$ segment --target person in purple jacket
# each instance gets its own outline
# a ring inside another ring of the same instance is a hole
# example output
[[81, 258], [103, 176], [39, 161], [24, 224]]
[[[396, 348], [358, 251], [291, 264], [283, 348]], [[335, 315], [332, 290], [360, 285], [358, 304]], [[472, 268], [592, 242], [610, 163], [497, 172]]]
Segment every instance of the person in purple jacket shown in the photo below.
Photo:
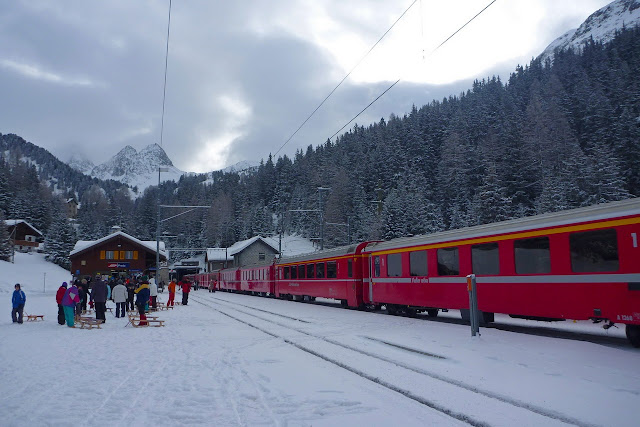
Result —
[[79, 291], [74, 283], [65, 293], [62, 302], [65, 318], [68, 327], [74, 327], [75, 307], [78, 302], [80, 302]]

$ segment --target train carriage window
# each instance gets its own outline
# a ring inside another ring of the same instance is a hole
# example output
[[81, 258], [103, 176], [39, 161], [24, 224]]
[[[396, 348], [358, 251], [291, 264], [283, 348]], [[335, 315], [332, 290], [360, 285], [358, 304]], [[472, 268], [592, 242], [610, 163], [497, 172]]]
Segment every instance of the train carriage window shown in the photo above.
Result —
[[291, 278], [293, 279], [297, 279], [297, 266], [292, 266], [291, 269]]
[[619, 270], [618, 246], [616, 229], [608, 229], [573, 233], [569, 235], [572, 267], [573, 272], [610, 272]]
[[410, 252], [409, 256], [410, 266], [410, 276], [428, 276], [427, 257], [427, 251], [422, 251], [416, 251]]
[[315, 277], [314, 266], [314, 264], [307, 264], [306, 268], [307, 272], [306, 277], [311, 279]]
[[305, 278], [305, 266], [303, 265], [299, 265], [298, 268], [298, 278], [303, 279], [301, 278]]
[[398, 254], [391, 254], [387, 255], [387, 277], [400, 277], [402, 274], [402, 269], [401, 254], [397, 253]]
[[289, 279], [290, 277], [290, 270], [288, 266], [287, 266], [285, 267], [284, 268], [284, 279]]
[[535, 274], [550, 273], [551, 269], [550, 260], [550, 249], [548, 237], [538, 237], [534, 238], [517, 240], [514, 242], [515, 258], [516, 274]]
[[472, 259], [472, 270], [474, 274], [487, 275], [496, 275], [500, 274], [499, 261], [499, 254], [498, 243], [488, 243], [484, 244], [472, 245], [471, 249]]
[[335, 261], [328, 261], [326, 267], [327, 278], [336, 278], [337, 276], [337, 262]]
[[348, 271], [348, 278], [352, 278], [353, 276], [353, 261], [350, 259], [349, 258], [347, 263]]
[[459, 261], [458, 250], [457, 246], [452, 248], [442, 248], [437, 250], [438, 271], [438, 275], [442, 276], [455, 275], [459, 275]]
[[380, 277], [380, 258], [379, 256], [375, 256], [373, 262], [374, 260], [374, 277]]
[[325, 276], [325, 263], [317, 263], [316, 266], [316, 278], [324, 278]]

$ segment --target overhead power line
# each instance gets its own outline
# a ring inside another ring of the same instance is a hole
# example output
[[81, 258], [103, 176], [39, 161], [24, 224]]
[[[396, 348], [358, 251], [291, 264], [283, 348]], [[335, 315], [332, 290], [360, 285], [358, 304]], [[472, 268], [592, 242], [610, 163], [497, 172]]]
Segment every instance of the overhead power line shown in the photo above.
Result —
[[[364, 108], [355, 116], [330, 137], [329, 139], [331, 139], [352, 123], [354, 121], [363, 113], [383, 96], [398, 83], [402, 80], [398, 79], [392, 84], [388, 87], [370, 103]], [[432, 55], [469, 24], [478, 17], [498, 0], [493, 0], [486, 6], [448, 37], [429, 54], [429, 58]]]
[[330, 92], [293, 133], [282, 145], [275, 153], [274, 158], [291, 140], [302, 128], [315, 114], [342, 84], [364, 60], [394, 27], [416, 3], [419, 0], [414, 0], [405, 10], [373, 45], [346, 75], [342, 79]]
[[168, 15], [167, 36], [166, 41], [165, 64], [164, 76], [163, 95], [162, 108], [161, 125], [160, 146], [163, 147], [163, 139], [164, 117], [165, 111], [166, 89], [168, 61], [169, 40], [170, 34], [171, 10], [171, 5], [173, 1], [169, 0], [169, 11]]

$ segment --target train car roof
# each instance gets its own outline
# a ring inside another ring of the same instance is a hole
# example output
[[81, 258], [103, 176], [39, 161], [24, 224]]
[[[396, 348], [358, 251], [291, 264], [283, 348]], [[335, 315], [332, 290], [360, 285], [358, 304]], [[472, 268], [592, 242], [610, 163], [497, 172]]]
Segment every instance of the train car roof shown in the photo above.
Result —
[[424, 235], [394, 239], [389, 241], [373, 243], [366, 247], [368, 251], [378, 251], [407, 246], [414, 246], [496, 235], [561, 226], [580, 223], [603, 220], [640, 214], [640, 197], [627, 200], [556, 212], [509, 220], [505, 221]]
[[280, 264], [284, 264], [302, 262], [321, 259], [322, 258], [331, 258], [338, 257], [355, 253], [359, 243], [355, 243], [357, 244], [348, 245], [311, 253], [292, 256], [284, 257], [280, 258], [277, 263]]

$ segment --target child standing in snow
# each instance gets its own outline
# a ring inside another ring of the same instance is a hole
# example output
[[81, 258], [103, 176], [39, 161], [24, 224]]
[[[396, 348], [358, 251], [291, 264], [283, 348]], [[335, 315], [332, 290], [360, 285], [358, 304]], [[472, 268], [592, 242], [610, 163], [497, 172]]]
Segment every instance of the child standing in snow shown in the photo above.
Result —
[[23, 312], [24, 306], [26, 302], [26, 296], [22, 290], [20, 284], [16, 284], [14, 287], [15, 289], [12, 298], [12, 303], [13, 307], [12, 312], [12, 319], [13, 323], [23, 324]]

